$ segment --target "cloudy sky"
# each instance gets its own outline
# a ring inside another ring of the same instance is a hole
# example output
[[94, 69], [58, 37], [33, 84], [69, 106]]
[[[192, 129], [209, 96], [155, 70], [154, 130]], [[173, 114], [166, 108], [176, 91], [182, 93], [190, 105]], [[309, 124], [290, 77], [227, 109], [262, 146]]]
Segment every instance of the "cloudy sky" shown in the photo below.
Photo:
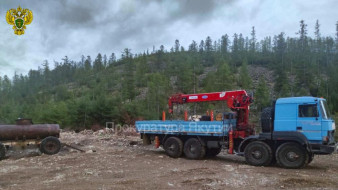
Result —
[[[47, 59], [52, 67], [55, 61], [60, 61], [66, 55], [73, 60], [80, 60], [81, 55], [89, 55], [95, 58], [98, 52], [109, 55], [113, 52], [118, 55], [127, 47], [131, 49], [134, 54], [163, 45], [168, 49], [173, 46], [175, 39], [179, 39], [181, 45], [187, 47], [193, 39], [198, 42], [209, 36], [215, 41], [225, 34], [231, 36], [235, 33], [242, 33], [246, 36], [250, 34], [251, 27], [255, 26], [257, 36], [259, 40], [266, 36], [272, 36], [284, 31], [288, 36], [295, 36], [299, 28], [299, 21], [304, 19], [308, 27], [308, 33], [312, 36], [315, 22], [319, 19], [321, 26], [321, 35], [326, 36], [335, 36], [335, 24], [338, 20], [338, 4], [336, 0], [230, 0], [110, 0], [44, 0], [0, 0], [0, 76], [7, 75], [12, 76], [14, 72], [26, 74], [29, 69], [36, 69]], [[21, 36], [14, 35], [12, 27], [7, 24], [5, 19], [6, 11], [12, 8], [17, 8], [20, 4], [21, 8], [27, 8], [33, 11], [34, 17], [32, 24], [28, 25], [25, 34]]]

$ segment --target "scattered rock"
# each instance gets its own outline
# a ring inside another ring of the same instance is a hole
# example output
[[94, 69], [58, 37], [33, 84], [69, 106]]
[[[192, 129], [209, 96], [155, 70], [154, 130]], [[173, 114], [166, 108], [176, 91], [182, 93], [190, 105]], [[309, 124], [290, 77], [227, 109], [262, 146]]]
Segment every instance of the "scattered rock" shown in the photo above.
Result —
[[130, 140], [129, 145], [137, 145], [139, 143], [136, 141], [131, 141]]

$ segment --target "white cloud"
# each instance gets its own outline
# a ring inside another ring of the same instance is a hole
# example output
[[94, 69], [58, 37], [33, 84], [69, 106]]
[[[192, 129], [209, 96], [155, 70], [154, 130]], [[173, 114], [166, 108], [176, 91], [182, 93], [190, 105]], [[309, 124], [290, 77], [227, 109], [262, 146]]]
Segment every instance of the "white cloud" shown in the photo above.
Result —
[[[289, 36], [296, 36], [299, 26], [299, 21], [303, 18], [308, 25], [308, 33], [312, 36], [315, 22], [319, 19], [321, 26], [321, 32], [324, 36], [329, 35], [333, 36], [335, 32], [335, 24], [338, 19], [338, 5], [335, 0], [319, 1], [314, 0], [304, 1], [299, 0], [295, 1], [291, 0], [280, 1], [262, 0], [258, 1], [254, 0], [216, 0], [212, 1], [196, 0], [149, 0], [139, 1], [133, 0], [113, 1], [103, 0], [99, 1], [81, 0], [40, 1], [36, 0], [25, 1], [13, 0], [0, 0], [0, 27], [0, 75], [13, 75], [15, 71], [26, 74], [29, 69], [36, 69], [47, 59], [53, 65], [54, 60], [59, 61], [66, 55], [71, 59], [80, 60], [81, 55], [91, 55], [93, 60], [99, 52], [108, 55], [113, 52], [118, 55], [127, 47], [131, 49], [133, 53], [137, 53], [152, 49], [153, 45], [157, 48], [163, 44], [167, 50], [174, 45], [175, 39], [179, 39], [181, 45], [187, 47], [194, 39], [197, 43], [209, 36], [215, 41], [226, 33], [231, 37], [236, 33], [242, 33], [245, 37], [250, 35], [251, 27], [255, 26], [258, 39], [268, 36], [272, 36], [284, 32]], [[8, 9], [19, 6], [33, 10], [34, 22], [27, 27], [26, 34], [19, 36], [14, 35], [10, 26], [5, 22], [4, 15]]]

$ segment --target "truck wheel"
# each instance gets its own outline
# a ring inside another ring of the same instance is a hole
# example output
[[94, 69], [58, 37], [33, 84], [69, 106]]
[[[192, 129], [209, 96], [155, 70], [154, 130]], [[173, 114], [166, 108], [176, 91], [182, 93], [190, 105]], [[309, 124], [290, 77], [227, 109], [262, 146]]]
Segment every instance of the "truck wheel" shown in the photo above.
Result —
[[291, 143], [285, 143], [279, 146], [276, 152], [276, 159], [279, 166], [286, 168], [291, 168], [291, 169], [304, 167], [309, 161], [309, 155], [305, 149], [299, 145], [300, 144], [289, 142]]
[[192, 159], [200, 159], [204, 157], [206, 153], [206, 149], [205, 148], [198, 139], [194, 138], [191, 138], [187, 140], [184, 145], [184, 154], [185, 154], [187, 158]]
[[274, 111], [273, 107], [266, 107], [268, 108], [264, 108], [261, 114], [261, 120], [262, 132], [264, 133], [271, 132], [273, 129], [273, 121]]
[[6, 154], [6, 148], [1, 142], [0, 144], [0, 160], [4, 159]]
[[272, 160], [273, 157], [271, 148], [270, 147], [270, 146], [263, 142], [259, 141], [255, 141], [250, 143], [245, 147], [244, 153], [245, 159], [248, 164], [256, 166], [266, 166], [270, 164]]
[[167, 139], [164, 144], [164, 148], [168, 156], [175, 158], [177, 158], [181, 156], [183, 152], [183, 144], [182, 140], [176, 137], [171, 137]]
[[46, 154], [51, 155], [55, 154], [59, 152], [61, 148], [61, 144], [58, 138], [50, 136], [51, 137], [45, 137], [47, 138], [43, 139], [40, 145], [40, 150], [41, 152]]
[[206, 157], [215, 157], [216, 156], [221, 152], [222, 148], [221, 147], [219, 148], [210, 148], [206, 149]]

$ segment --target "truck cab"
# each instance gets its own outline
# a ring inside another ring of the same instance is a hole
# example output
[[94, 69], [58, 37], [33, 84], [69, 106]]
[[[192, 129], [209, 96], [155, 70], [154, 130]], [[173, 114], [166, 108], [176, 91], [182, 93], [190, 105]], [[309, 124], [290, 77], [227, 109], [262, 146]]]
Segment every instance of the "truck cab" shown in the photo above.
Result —
[[245, 156], [246, 162], [252, 165], [260, 166], [264, 165], [268, 165], [275, 160], [277, 164], [285, 168], [300, 168], [305, 166], [313, 160], [315, 154], [331, 154], [336, 150], [336, 146], [334, 137], [335, 129], [335, 124], [330, 115], [325, 99], [313, 97], [289, 97], [287, 98], [279, 98], [273, 106], [263, 109], [261, 117], [261, 121], [262, 133], [245, 138], [240, 144], [238, 149], [239, 155]]
[[321, 98], [309, 97], [294, 97], [292, 98], [282, 98], [278, 99], [275, 106], [274, 123], [274, 132], [281, 131], [296, 131], [302, 133], [306, 138], [310, 144], [314, 152], [319, 154], [332, 153], [334, 149], [333, 148], [329, 149], [322, 145], [335, 145], [334, 134], [336, 127], [334, 122], [331, 118], [325, 99]]
[[[293, 97], [289, 98], [281, 98], [276, 101], [274, 115], [274, 132], [280, 132], [284, 131], [293, 132], [300, 132], [305, 136], [309, 143], [314, 154], [329, 154], [333, 152], [335, 143], [334, 137], [335, 129], [335, 123], [332, 119], [329, 112], [327, 105], [326, 100], [322, 98], [310, 97]], [[332, 147], [328, 146], [332, 144]]]

